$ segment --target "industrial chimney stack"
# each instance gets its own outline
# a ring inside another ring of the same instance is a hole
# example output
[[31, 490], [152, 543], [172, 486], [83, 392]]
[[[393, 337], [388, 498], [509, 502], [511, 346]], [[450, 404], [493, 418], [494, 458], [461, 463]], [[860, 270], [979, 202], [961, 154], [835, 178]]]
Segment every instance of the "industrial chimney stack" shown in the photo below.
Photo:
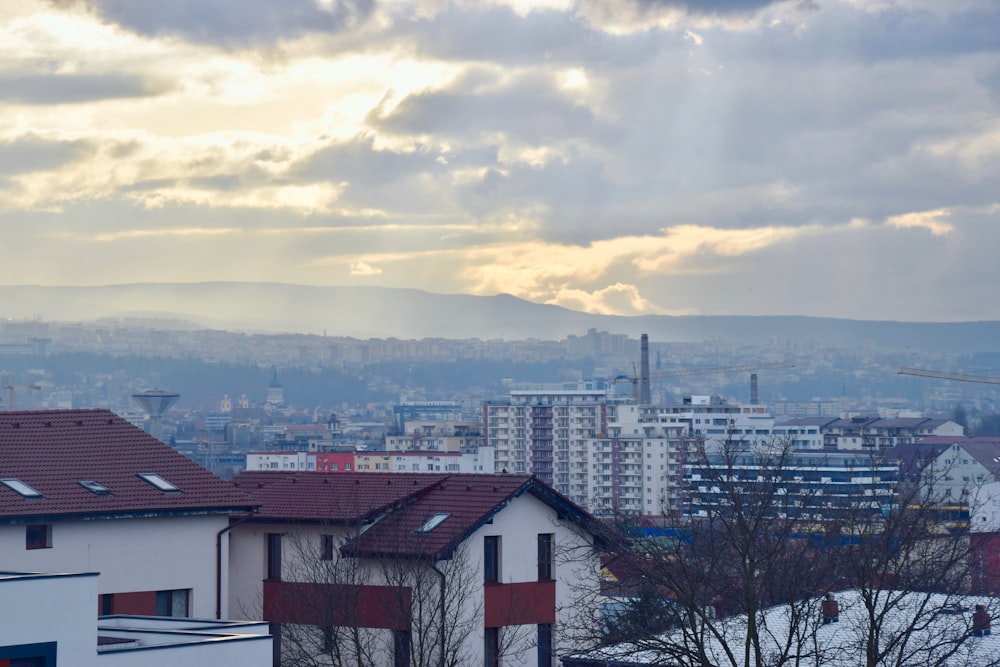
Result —
[[651, 403], [650, 380], [649, 339], [648, 341], [648, 334], [641, 334], [641, 361], [640, 380], [639, 405], [648, 405]]
[[758, 382], [758, 377], [756, 373], [751, 373], [750, 378], [750, 401], [751, 405], [759, 405]]

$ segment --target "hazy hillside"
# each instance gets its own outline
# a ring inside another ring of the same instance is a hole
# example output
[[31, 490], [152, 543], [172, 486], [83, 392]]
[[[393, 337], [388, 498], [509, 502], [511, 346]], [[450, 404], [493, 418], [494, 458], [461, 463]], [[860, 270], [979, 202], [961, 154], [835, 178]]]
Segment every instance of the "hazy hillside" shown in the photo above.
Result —
[[51, 321], [90, 321], [102, 318], [155, 317], [179, 327], [184, 320], [203, 328], [338, 335], [362, 338], [407, 338], [560, 339], [594, 328], [634, 336], [645, 332], [658, 341], [701, 341], [709, 339], [754, 343], [777, 339], [836, 344], [967, 352], [1000, 350], [1000, 322], [939, 323], [901, 323], [784, 316], [750, 317], [728, 316], [669, 317], [665, 316], [625, 317], [593, 315], [530, 302], [507, 295], [485, 296], [435, 294], [417, 290], [370, 287], [323, 287], [265, 283], [211, 283], [133, 284], [93, 287], [0, 286], [0, 319], [38, 318]]

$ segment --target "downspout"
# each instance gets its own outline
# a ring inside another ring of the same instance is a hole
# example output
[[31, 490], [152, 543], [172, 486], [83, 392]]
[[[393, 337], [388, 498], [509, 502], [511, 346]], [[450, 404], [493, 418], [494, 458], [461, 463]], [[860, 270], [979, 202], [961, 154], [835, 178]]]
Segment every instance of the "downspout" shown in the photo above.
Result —
[[222, 591], [222, 536], [229, 531], [244, 522], [250, 519], [259, 511], [259, 507], [254, 507], [250, 513], [217, 532], [216, 543], [216, 613], [215, 618], [221, 621]]
[[431, 565], [431, 569], [438, 575], [440, 583], [439, 610], [440, 619], [439, 620], [439, 640], [440, 650], [439, 667], [445, 667], [446, 634], [445, 633], [446, 609], [446, 581], [445, 574], [438, 569], [436, 565]]

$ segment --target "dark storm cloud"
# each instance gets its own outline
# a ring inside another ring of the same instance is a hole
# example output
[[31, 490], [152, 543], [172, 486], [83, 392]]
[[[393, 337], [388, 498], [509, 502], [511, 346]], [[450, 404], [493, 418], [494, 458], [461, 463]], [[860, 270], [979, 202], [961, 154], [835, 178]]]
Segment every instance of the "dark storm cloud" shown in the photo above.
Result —
[[0, 100], [21, 104], [36, 105], [68, 104], [113, 99], [155, 96], [166, 91], [166, 86], [135, 75], [123, 74], [20, 74], [5, 73], [0, 75]]
[[145, 35], [171, 35], [195, 42], [234, 47], [252, 47], [313, 32], [337, 32], [354, 27], [367, 20], [374, 10], [376, 0], [332, 0], [329, 7], [320, 7], [315, 0], [172, 0], [158, 2], [136, 2], [132, 0], [87, 0], [87, 4], [105, 18], [131, 31]]
[[0, 176], [51, 170], [78, 159], [92, 150], [90, 145], [81, 141], [54, 141], [36, 136], [29, 136], [0, 143]]

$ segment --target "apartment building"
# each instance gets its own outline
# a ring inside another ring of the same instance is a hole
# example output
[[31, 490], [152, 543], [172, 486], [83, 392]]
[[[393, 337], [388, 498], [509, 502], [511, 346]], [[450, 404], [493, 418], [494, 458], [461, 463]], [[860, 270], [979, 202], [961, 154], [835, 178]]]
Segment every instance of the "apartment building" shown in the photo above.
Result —
[[323, 452], [251, 452], [246, 455], [245, 469], [249, 471], [389, 472], [419, 472], [492, 473], [494, 468], [494, 454], [492, 448], [481, 447], [461, 452], [407, 451]]
[[609, 398], [607, 391], [581, 382], [513, 389], [508, 400], [485, 403], [483, 407], [484, 440], [495, 452], [495, 472], [532, 473], [575, 502], [598, 514], [621, 512], [636, 514], [660, 514], [674, 495], [679, 450], [688, 429], [686, 424], [643, 423], [646, 416], [637, 406]]
[[856, 416], [845, 418], [819, 418], [815, 417], [791, 419], [782, 423], [783, 428], [819, 429], [822, 438], [821, 447], [830, 450], [869, 450], [886, 449], [900, 445], [910, 444], [932, 436], [963, 438], [965, 432], [962, 426], [950, 420], [936, 419], [921, 417], [906, 417], [886, 418], [866, 416]]

